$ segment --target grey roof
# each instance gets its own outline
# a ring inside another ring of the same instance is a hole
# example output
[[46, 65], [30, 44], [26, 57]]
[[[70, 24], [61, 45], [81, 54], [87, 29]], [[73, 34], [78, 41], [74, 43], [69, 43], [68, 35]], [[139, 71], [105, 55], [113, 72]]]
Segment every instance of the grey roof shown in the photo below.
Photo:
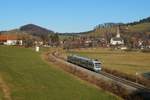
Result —
[[99, 61], [97, 61], [93, 59], [82, 57], [75, 55], [72, 56], [79, 59], [82, 59], [90, 62], [93, 61], [98, 63], [102, 63]]
[[124, 39], [115, 37], [111, 39], [113, 39], [113, 41], [122, 41]]

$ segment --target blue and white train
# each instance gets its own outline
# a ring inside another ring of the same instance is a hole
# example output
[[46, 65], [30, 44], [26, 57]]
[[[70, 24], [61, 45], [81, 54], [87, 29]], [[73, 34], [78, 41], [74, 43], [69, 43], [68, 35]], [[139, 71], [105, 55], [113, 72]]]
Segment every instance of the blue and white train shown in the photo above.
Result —
[[88, 69], [92, 70], [96, 72], [100, 72], [101, 68], [101, 62], [100, 62], [97, 60], [95, 60], [91, 59], [78, 56], [74, 55], [72, 56], [68, 56], [67, 59], [68, 62], [81, 66]]

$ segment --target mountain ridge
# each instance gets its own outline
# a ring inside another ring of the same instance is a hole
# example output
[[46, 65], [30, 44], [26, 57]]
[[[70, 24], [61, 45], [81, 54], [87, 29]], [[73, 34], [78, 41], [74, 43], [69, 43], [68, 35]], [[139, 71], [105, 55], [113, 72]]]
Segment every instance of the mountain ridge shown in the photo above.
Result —
[[[116, 33], [116, 27], [121, 26], [121, 28], [124, 30], [120, 32], [126, 33], [126, 32], [130, 33], [145, 32], [150, 32], [150, 17], [146, 17], [148, 18], [144, 18], [138, 21], [133, 22], [124, 24], [125, 23], [108, 23], [100, 24], [95, 27], [91, 30], [88, 31], [75, 33], [76, 32], [72, 33], [58, 33], [56, 34], [67, 35], [95, 35], [93, 36], [103, 35], [107, 33], [107, 32], [114, 33], [112, 34]], [[52, 34], [56, 33], [53, 31], [42, 27], [34, 24], [28, 24], [21, 26], [19, 29], [19, 30], [27, 33], [31, 35], [36, 36], [45, 37], [51, 34]], [[6, 32], [2, 32], [0, 33], [4, 33]], [[128, 29], [128, 30], [125, 29], [129, 28]], [[12, 31], [8, 32], [11, 33], [11, 32]]]
[[54, 31], [47, 29], [37, 25], [33, 24], [28, 24], [21, 26], [19, 29], [19, 30], [24, 31], [32, 35], [39, 36], [40, 35], [44, 35], [53, 34], [54, 32]]

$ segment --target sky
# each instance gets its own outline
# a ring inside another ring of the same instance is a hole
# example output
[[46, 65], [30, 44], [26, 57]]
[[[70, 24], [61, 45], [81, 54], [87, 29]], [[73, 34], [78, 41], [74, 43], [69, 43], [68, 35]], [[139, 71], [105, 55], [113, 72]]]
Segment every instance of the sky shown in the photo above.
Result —
[[0, 0], [0, 31], [5, 30], [10, 30], [16, 28], [18, 28], [23, 25], [28, 24], [35, 24], [57, 32], [80, 32], [87, 31], [91, 30], [95, 26], [99, 24], [110, 22], [121, 22], [125, 23], [134, 21], [142, 19], [150, 16], [150, 0]]

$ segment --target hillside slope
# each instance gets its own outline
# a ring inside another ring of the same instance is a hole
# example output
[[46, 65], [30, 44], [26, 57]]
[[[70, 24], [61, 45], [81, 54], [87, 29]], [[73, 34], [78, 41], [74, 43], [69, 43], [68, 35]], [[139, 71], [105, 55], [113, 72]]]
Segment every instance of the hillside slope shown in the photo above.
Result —
[[[137, 33], [144, 33], [149, 34], [150, 30], [150, 23], [139, 23], [141, 24], [131, 25], [127, 25], [129, 26], [123, 25], [125, 26], [120, 26], [121, 32], [121, 34], [130, 33], [134, 33], [132, 34]], [[111, 33], [115, 35], [117, 32], [117, 25], [116, 27], [104, 28], [97, 28], [94, 30], [92, 30], [94, 31], [88, 34], [85, 35], [96, 36], [103, 36], [108, 33]]]
[[134, 32], [132, 33], [139, 32], [150, 32], [150, 22], [148, 23], [149, 22], [145, 23], [142, 23], [134, 25], [130, 26], [132, 25], [128, 26], [129, 33], [130, 32]]
[[120, 30], [122, 35], [127, 34], [125, 33], [130, 34], [141, 33], [150, 34], [150, 17], [143, 19], [139, 21], [137, 21], [130, 23], [125, 24], [121, 23], [106, 23], [97, 25], [93, 30], [86, 34], [82, 34], [84, 35], [87, 36], [85, 35], [90, 36], [95, 36], [95, 37], [99, 36], [114, 35], [117, 33], [117, 29], [118, 25], [120, 26]]

